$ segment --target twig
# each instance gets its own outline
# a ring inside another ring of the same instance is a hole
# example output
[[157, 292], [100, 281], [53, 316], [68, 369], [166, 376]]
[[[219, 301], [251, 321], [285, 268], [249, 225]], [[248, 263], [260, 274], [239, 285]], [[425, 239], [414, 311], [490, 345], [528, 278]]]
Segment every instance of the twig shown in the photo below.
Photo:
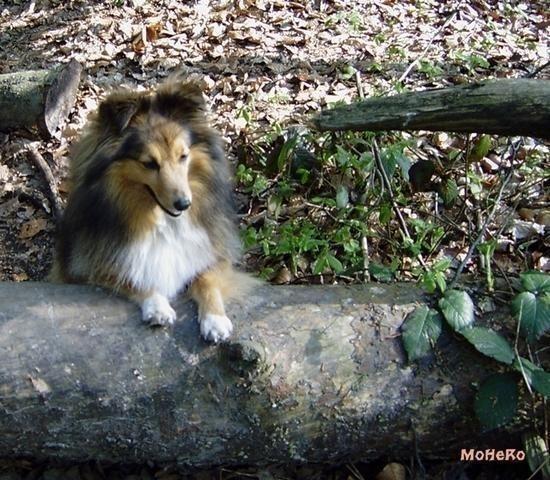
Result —
[[539, 74], [539, 73], [545, 69], [550, 66], [550, 61], [549, 61], [535, 69], [533, 72], [528, 73], [525, 77], [526, 78], [533, 78]]
[[34, 13], [36, 5], [36, 0], [31, 0], [27, 9], [23, 14], [23, 17], [30, 15], [31, 15]]
[[421, 53], [408, 67], [399, 78], [396, 83], [401, 83], [409, 74], [412, 70], [419, 62], [419, 61], [423, 59], [426, 54], [434, 41], [441, 32], [454, 18], [458, 12], [457, 8], [437, 30], [432, 36], [424, 49]]
[[346, 464], [346, 466], [348, 469], [352, 474], [356, 480], [365, 480], [357, 468], [354, 464]]
[[[465, 155], [464, 159], [465, 163], [465, 183], [463, 203], [463, 207], [460, 213], [463, 214], [468, 204], [469, 190], [470, 157], [471, 151], [471, 134], [467, 134], [466, 136]], [[470, 222], [467, 222], [468, 228], [468, 239], [471, 235], [471, 227]], [[475, 202], [475, 196], [474, 199]]]
[[355, 79], [357, 88], [358, 96], [361, 100], [364, 99], [364, 92], [361, 79], [361, 75], [360, 71], [357, 70], [355, 73]]
[[362, 235], [361, 240], [361, 244], [363, 256], [363, 274], [364, 280], [365, 282], [369, 282], [371, 280], [370, 276], [369, 267], [369, 259], [368, 240], [366, 236], [367, 235]]
[[536, 477], [537, 474], [550, 462], [550, 458], [547, 457], [547, 458], [542, 461], [542, 462], [533, 472], [526, 480], [531, 480]]
[[[516, 355], [516, 358], [521, 359], [519, 352], [518, 345], [520, 333], [522, 315], [521, 310], [523, 305], [521, 305], [520, 313], [518, 319], [516, 330], [516, 334], [514, 344], [514, 351]], [[528, 378], [523, 366], [522, 360], [519, 360], [520, 371], [531, 396], [533, 396], [533, 392]]]
[[33, 147], [29, 147], [28, 152], [29, 157], [37, 168], [41, 171], [47, 183], [49, 191], [48, 197], [51, 205], [53, 215], [56, 221], [59, 219], [62, 211], [62, 207], [56, 182], [52, 171], [49, 165], [40, 153]]
[[[382, 177], [388, 191], [390, 200], [392, 207], [395, 212], [401, 227], [402, 232], [408, 240], [412, 242], [412, 239], [408, 230], [406, 223], [396, 202], [394, 196], [390, 181], [388, 177], [383, 164], [380, 157], [379, 148], [375, 138], [372, 145], [373, 152], [377, 166], [377, 169]], [[425, 261], [420, 253], [416, 256], [422, 266], [426, 267]]]
[[478, 235], [472, 244], [471, 244], [465, 257], [459, 266], [449, 286], [449, 289], [453, 289], [458, 281], [461, 274], [467, 263], [473, 254], [474, 251], [482, 240], [484, 238], [486, 230], [493, 218], [498, 208], [504, 191], [514, 172], [513, 164], [519, 145], [523, 142], [519, 141], [517, 146], [512, 146], [513, 149], [511, 163], [511, 167], [502, 183], [492, 208], [485, 220]]

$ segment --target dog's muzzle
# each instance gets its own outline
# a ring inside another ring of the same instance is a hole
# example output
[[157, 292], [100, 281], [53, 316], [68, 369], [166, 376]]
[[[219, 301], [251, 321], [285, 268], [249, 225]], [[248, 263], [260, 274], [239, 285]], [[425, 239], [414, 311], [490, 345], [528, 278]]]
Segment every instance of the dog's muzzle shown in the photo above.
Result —
[[191, 203], [190, 199], [186, 197], [179, 197], [173, 204], [173, 206], [176, 210], [181, 211], [187, 210], [190, 207]]
[[171, 211], [164, 206], [159, 200], [153, 190], [147, 185], [146, 186], [148, 191], [157, 204], [164, 212], [173, 217], [179, 217], [183, 211], [189, 208], [192, 202], [186, 197], [181, 197], [176, 200], [173, 205], [175, 212]]

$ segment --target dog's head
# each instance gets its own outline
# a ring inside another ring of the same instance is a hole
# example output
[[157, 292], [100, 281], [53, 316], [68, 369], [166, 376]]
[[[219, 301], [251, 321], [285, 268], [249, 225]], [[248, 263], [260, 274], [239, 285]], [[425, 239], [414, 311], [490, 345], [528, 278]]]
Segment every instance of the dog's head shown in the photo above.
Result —
[[95, 120], [96, 130], [101, 132], [100, 136], [113, 146], [105, 156], [105, 160], [96, 162], [98, 171], [93, 174], [105, 174], [109, 182], [110, 190], [116, 195], [129, 189], [145, 189], [154, 201], [169, 215], [176, 217], [191, 206], [192, 196], [189, 180], [190, 165], [194, 157], [201, 154], [193, 150], [193, 127], [205, 123], [205, 103], [201, 88], [196, 81], [171, 80], [152, 92], [119, 91], [110, 95], [101, 103]]
[[173, 77], [159, 86], [154, 92], [139, 92], [127, 90], [116, 91], [108, 96], [99, 106], [97, 119], [105, 134], [112, 135], [120, 135], [140, 116], [156, 113], [181, 124], [203, 123], [206, 106], [201, 86], [199, 80], [181, 80], [176, 77]]

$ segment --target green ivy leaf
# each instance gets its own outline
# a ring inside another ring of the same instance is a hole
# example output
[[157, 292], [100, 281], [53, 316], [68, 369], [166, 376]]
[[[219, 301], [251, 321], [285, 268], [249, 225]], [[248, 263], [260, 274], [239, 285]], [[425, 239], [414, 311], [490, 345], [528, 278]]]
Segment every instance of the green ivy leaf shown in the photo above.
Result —
[[338, 273], [343, 271], [344, 269], [343, 264], [335, 256], [331, 254], [327, 254], [326, 257], [328, 264], [335, 273]]
[[385, 224], [386, 224], [390, 221], [392, 214], [392, 209], [390, 204], [388, 203], [382, 203], [380, 206], [379, 215], [379, 219], [380, 223]]
[[457, 184], [454, 179], [448, 178], [441, 182], [438, 186], [437, 190], [441, 197], [446, 208], [448, 208], [453, 206], [458, 196], [458, 188]]
[[531, 387], [546, 397], [550, 398], [550, 374], [546, 372], [541, 368], [523, 357], [514, 359], [513, 368], [524, 375], [526, 377], [526, 381], [531, 385]]
[[491, 148], [491, 137], [488, 135], [481, 135], [477, 140], [469, 156], [469, 161], [475, 162], [479, 161], [488, 154]]
[[398, 166], [400, 167], [404, 180], [408, 182], [409, 180], [409, 175], [408, 173], [411, 166], [411, 162], [409, 158], [405, 155], [401, 154], [401, 155], [396, 156], [396, 161]]
[[274, 217], [276, 219], [278, 218], [282, 208], [283, 202], [283, 198], [280, 197], [282, 196], [276, 195], [270, 195], [267, 200], [267, 205], [268, 213]]
[[533, 432], [529, 432], [524, 435], [524, 442], [526, 455], [529, 466], [532, 472], [535, 472], [541, 469], [541, 478], [546, 479], [550, 478], [550, 454], [548, 450], [548, 447], [544, 439], [540, 436]]
[[474, 407], [477, 418], [483, 427], [487, 430], [495, 429], [509, 422], [514, 416], [517, 410], [518, 394], [518, 390], [516, 382], [511, 374], [496, 374], [487, 378], [481, 385], [476, 397]]
[[290, 157], [291, 152], [295, 148], [299, 138], [296, 134], [287, 139], [282, 146], [277, 156], [277, 167], [279, 172], [282, 172], [286, 166]]
[[532, 385], [532, 376], [533, 372], [541, 368], [528, 360], [522, 357], [516, 357], [512, 365], [514, 369], [523, 374], [525, 374], [530, 385]]
[[538, 369], [533, 372], [532, 377], [532, 384], [533, 388], [546, 398], [550, 398], [550, 374], [542, 369]]
[[313, 267], [312, 271], [313, 275], [317, 275], [321, 274], [324, 270], [327, 264], [327, 258], [326, 253], [322, 253], [316, 260], [313, 266]]
[[530, 271], [520, 274], [520, 278], [522, 285], [525, 290], [535, 294], [540, 293], [545, 293], [550, 292], [550, 275], [543, 272], [535, 271]]
[[389, 179], [391, 179], [395, 171], [397, 164], [396, 157], [393, 152], [385, 151], [381, 155], [381, 162], [384, 169]]
[[377, 281], [384, 282], [391, 282], [394, 277], [394, 271], [390, 268], [386, 266], [374, 263], [375, 262], [369, 262], [369, 272]]
[[445, 292], [447, 286], [445, 274], [442, 272], [436, 272], [434, 276], [434, 279], [437, 285], [441, 292]]
[[403, 343], [409, 359], [409, 361], [414, 361], [426, 355], [437, 340], [441, 332], [441, 319], [438, 312], [423, 305], [414, 310], [411, 314], [408, 315], [403, 325]]
[[421, 277], [421, 281], [423, 286], [427, 293], [431, 294], [435, 292], [437, 285], [435, 275], [432, 271], [427, 271], [429, 272], [424, 272]]
[[347, 187], [344, 185], [340, 185], [337, 190], [336, 199], [336, 205], [339, 209], [343, 209], [348, 205], [349, 201], [349, 195]]
[[456, 290], [447, 290], [438, 303], [444, 317], [449, 324], [455, 331], [460, 332], [464, 329], [470, 327], [474, 322], [474, 306], [470, 297], [467, 292]]
[[520, 329], [528, 341], [532, 342], [537, 338], [550, 329], [550, 293], [545, 293], [539, 296], [531, 292], [522, 292], [515, 297], [511, 305], [513, 313], [520, 323]]
[[485, 355], [507, 364], [512, 364], [515, 356], [514, 352], [507, 340], [495, 331], [482, 327], [472, 327], [474, 328], [465, 329], [460, 332], [478, 351]]

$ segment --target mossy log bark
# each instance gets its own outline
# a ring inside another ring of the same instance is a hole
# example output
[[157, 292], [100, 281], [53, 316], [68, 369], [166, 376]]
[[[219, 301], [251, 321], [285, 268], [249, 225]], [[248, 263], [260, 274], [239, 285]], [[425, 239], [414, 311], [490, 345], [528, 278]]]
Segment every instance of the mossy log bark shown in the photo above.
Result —
[[61, 123], [67, 116], [74, 105], [82, 68], [78, 62], [72, 60], [67, 64], [51, 70], [42, 70], [18, 72], [0, 75], [0, 131], [8, 131], [13, 129], [37, 127], [43, 137], [48, 138], [53, 135]]
[[323, 111], [313, 118], [312, 122], [316, 128], [322, 131], [361, 130], [377, 131], [384, 130], [415, 130], [446, 131], [470, 133], [486, 133], [504, 135], [525, 135], [550, 139], [550, 81], [529, 79], [497, 79], [474, 84], [416, 92], [411, 92], [388, 97], [373, 98], [353, 104], [340, 106]]
[[398, 332], [405, 316], [424, 300], [420, 291], [409, 285], [260, 287], [242, 303], [232, 303], [227, 308], [237, 327], [233, 339], [224, 345], [206, 345], [200, 338], [193, 305], [183, 299], [174, 303], [180, 319], [172, 329], [151, 329], [141, 323], [138, 309], [127, 301], [91, 287], [42, 283], [0, 284], [0, 457], [27, 457], [77, 461], [93, 459], [109, 462], [172, 462], [186, 467], [284, 462], [334, 462], [387, 455], [408, 457], [413, 451], [425, 457], [459, 458], [460, 448], [521, 447], [506, 432], [498, 431], [498, 438], [481, 434], [472, 414], [473, 383], [480, 380], [494, 365], [448, 333], [438, 343], [438, 354], [419, 365], [407, 365]]

